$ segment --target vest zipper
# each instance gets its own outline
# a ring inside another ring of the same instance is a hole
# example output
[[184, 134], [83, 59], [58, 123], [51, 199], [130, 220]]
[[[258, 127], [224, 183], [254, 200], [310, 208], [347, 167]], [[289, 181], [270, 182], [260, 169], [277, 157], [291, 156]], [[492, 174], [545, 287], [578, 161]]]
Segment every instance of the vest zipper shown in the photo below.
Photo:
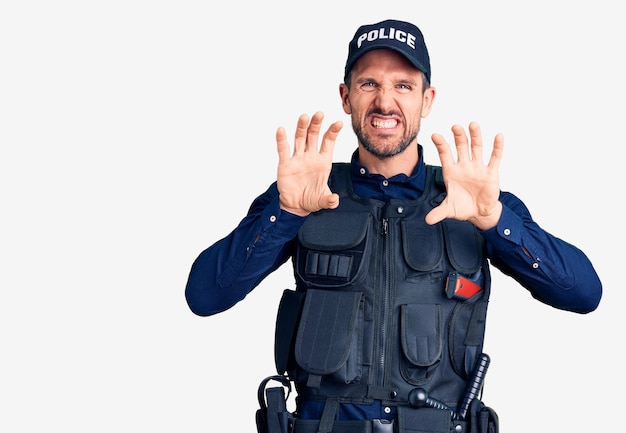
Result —
[[383, 237], [383, 259], [382, 278], [381, 309], [379, 343], [379, 385], [384, 387], [385, 379], [385, 373], [387, 330], [389, 318], [388, 317], [390, 291], [389, 278], [390, 256], [390, 251], [388, 233], [389, 226], [387, 217], [382, 219], [381, 234]]

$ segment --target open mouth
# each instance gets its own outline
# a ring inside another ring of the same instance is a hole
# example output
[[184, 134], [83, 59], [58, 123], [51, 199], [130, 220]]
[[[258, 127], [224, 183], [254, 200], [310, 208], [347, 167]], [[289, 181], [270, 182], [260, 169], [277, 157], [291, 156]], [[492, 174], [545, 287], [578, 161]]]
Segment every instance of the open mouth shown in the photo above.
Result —
[[374, 128], [379, 129], [388, 129], [397, 127], [398, 121], [394, 119], [383, 119], [377, 118], [372, 120], [371, 124]]

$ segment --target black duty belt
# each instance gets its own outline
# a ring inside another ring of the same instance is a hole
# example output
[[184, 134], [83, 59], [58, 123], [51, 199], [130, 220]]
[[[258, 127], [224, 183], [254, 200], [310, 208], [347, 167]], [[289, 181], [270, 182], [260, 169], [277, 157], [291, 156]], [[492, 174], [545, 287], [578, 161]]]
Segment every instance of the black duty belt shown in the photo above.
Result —
[[[332, 433], [394, 433], [394, 420], [376, 419], [371, 420], [362, 420], [350, 421], [338, 420], [334, 422], [332, 429]], [[294, 433], [319, 433], [319, 420], [296, 420], [295, 424]]]

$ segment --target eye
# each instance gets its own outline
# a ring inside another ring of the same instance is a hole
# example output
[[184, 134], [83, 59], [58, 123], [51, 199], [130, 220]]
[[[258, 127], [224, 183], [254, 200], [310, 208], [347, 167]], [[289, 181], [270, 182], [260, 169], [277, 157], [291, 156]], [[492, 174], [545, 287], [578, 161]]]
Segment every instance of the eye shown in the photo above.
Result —
[[396, 85], [396, 90], [397, 88], [400, 92], [405, 93], [412, 91], [412, 86], [408, 84], [403, 83], [399, 83], [401, 84]]
[[369, 92], [374, 91], [377, 87], [376, 83], [371, 81], [366, 81], [368, 82], [363, 82], [360, 87], [363, 91]]

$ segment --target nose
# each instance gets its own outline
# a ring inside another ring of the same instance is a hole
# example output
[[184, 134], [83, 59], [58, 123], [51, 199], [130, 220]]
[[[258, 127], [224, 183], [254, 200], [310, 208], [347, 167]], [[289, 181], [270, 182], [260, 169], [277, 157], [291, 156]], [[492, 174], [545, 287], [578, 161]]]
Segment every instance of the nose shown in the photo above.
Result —
[[380, 87], [377, 92], [376, 100], [376, 104], [383, 112], [387, 112], [391, 108], [395, 106], [394, 94], [393, 90], [385, 87]]

